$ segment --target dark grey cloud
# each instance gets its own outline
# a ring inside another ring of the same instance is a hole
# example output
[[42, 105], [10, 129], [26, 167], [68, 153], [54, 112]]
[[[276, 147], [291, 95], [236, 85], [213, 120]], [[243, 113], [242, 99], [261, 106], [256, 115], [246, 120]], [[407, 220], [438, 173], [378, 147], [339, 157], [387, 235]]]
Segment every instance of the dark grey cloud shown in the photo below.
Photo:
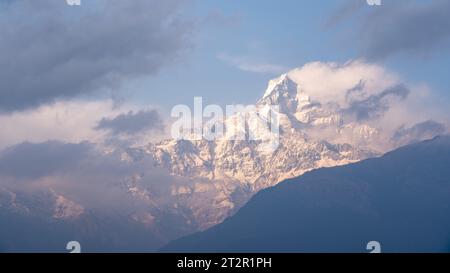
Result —
[[362, 80], [360, 80], [353, 88], [349, 89], [346, 93], [346, 99], [347, 101], [352, 100], [352, 98], [356, 93], [356, 96], [358, 96], [362, 93], [364, 92], [364, 87], [365, 89], [366, 82]]
[[353, 96], [356, 97], [358, 92], [362, 92], [364, 84], [362, 81], [357, 86], [349, 90], [346, 95], [349, 105], [349, 107], [343, 110], [344, 113], [350, 115], [354, 116], [358, 120], [366, 120], [378, 117], [382, 115], [389, 109], [390, 103], [390, 98], [395, 97], [401, 99], [405, 99], [409, 95], [410, 91], [405, 85], [400, 84], [389, 88], [378, 94], [369, 96], [369, 97], [362, 99], [352, 99]]
[[161, 130], [163, 126], [162, 120], [159, 114], [156, 110], [140, 110], [142, 111], [135, 112], [131, 111], [127, 113], [119, 115], [113, 118], [105, 118], [101, 119], [95, 129], [100, 130], [109, 130], [112, 134], [116, 135], [121, 134], [129, 134], [129, 135], [149, 130]]
[[393, 142], [398, 146], [405, 145], [427, 139], [430, 139], [437, 136], [446, 134], [447, 130], [446, 126], [438, 122], [431, 120], [429, 120], [424, 122], [418, 123], [411, 127], [402, 126], [397, 130], [392, 138]]
[[364, 8], [366, 4], [365, 1], [357, 0], [348, 0], [338, 7], [336, 11], [334, 11], [325, 23], [325, 27], [327, 28], [335, 26], [352, 16], [357, 12], [363, 8]]
[[[126, 152], [131, 157], [125, 157], [123, 148], [107, 152], [100, 147], [90, 143], [71, 144], [53, 141], [33, 144], [25, 143], [14, 146], [3, 152], [0, 156], [0, 193], [5, 189], [16, 193], [20, 192], [31, 194], [53, 191], [82, 206], [89, 211], [100, 212], [102, 216], [111, 213], [122, 216], [124, 221], [131, 216], [141, 212], [150, 213], [157, 218], [156, 228], [161, 228], [162, 233], [167, 235], [165, 228], [169, 225], [173, 224], [175, 219], [179, 219], [181, 225], [186, 225], [187, 215], [182, 211], [188, 211], [195, 207], [199, 209], [205, 204], [216, 199], [220, 191], [219, 187], [210, 187], [213, 181], [199, 178], [191, 179], [170, 175], [168, 170], [157, 167], [152, 157], [139, 149], [128, 148]], [[200, 192], [181, 200], [178, 195], [173, 194], [174, 189], [183, 186], [193, 190], [200, 183], [204, 183], [209, 189], [205, 192]], [[211, 208], [204, 208], [206, 214]], [[175, 203], [179, 208], [174, 208]], [[138, 194], [133, 193], [137, 190]]]
[[180, 15], [180, 6], [186, 1], [168, 0], [135, 0], [131, 1], [113, 0], [96, 0], [82, 1], [82, 6], [68, 6], [64, 0], [27, 1], [14, 0], [0, 6], [0, 36], [2, 40], [0, 44], [0, 111], [14, 111], [32, 107], [58, 99], [70, 98], [81, 94], [89, 94], [96, 90], [115, 87], [125, 80], [136, 77], [149, 75], [155, 73], [163, 66], [174, 61], [178, 55], [190, 46], [189, 40], [193, 24]]
[[[40, 143], [29, 143], [27, 142], [9, 147], [0, 153], [0, 177], [8, 177], [21, 180], [32, 181], [43, 177], [58, 176], [66, 176], [65, 180], [70, 176], [75, 177], [90, 176], [94, 177], [109, 176], [118, 178], [127, 175], [132, 175], [135, 170], [133, 165], [120, 160], [120, 152], [115, 152], [111, 154], [102, 152], [95, 144], [87, 142], [75, 143], [68, 143], [57, 141], [49, 141]], [[84, 183], [80, 179], [77, 183]], [[111, 177], [109, 180], [114, 181]]]
[[[53, 222], [56, 210], [55, 197], [60, 195], [84, 208], [84, 216], [78, 219], [84, 223], [87, 217], [93, 216], [109, 223], [112, 216], [127, 227], [138, 221], [145, 225], [147, 234], [151, 237], [156, 235], [161, 240], [170, 240], [179, 235], [192, 232], [199, 228], [195, 216], [190, 213], [192, 209], [199, 211], [205, 216], [214, 211], [203, 204], [212, 203], [222, 191], [219, 187], [211, 187], [212, 181], [205, 179], [190, 179], [170, 175], [167, 170], [156, 167], [152, 157], [147, 155], [144, 150], [128, 148], [127, 152], [130, 157], [124, 156], [125, 150], [119, 149], [111, 152], [91, 143], [70, 144], [54, 141], [34, 144], [24, 143], [10, 148], [0, 154], [0, 208], [3, 204], [6, 208], [13, 205], [11, 208], [27, 209], [27, 216], [44, 217], [46, 224]], [[182, 186], [189, 189], [194, 193], [181, 197], [173, 191]], [[196, 187], [202, 182], [208, 189], [207, 191], [195, 192]], [[114, 239], [119, 234], [114, 227]]]
[[368, 59], [373, 60], [385, 58], [391, 55], [402, 53], [406, 53], [415, 56], [427, 56], [437, 50], [447, 50], [450, 40], [450, 1], [446, 0], [422, 1], [398, 0], [382, 0], [382, 6], [378, 6], [360, 5], [366, 1], [362, 1], [349, 0], [338, 10], [331, 17], [326, 25], [335, 26], [346, 21], [355, 20], [352, 24], [356, 26], [356, 36], [349, 39], [352, 43], [360, 46], [361, 54]]
[[140, 201], [135, 199], [128, 191], [128, 187], [139, 177], [139, 184], [145, 189], [155, 194], [160, 191], [170, 196], [170, 186], [178, 180], [169, 175], [167, 171], [154, 167], [154, 163], [151, 157], [144, 157], [135, 161], [123, 160], [122, 155], [124, 151], [120, 149], [108, 153], [94, 144], [86, 142], [75, 144], [66, 143], [55, 141], [40, 143], [24, 143], [13, 146], [0, 153], [0, 189], [22, 190], [31, 192], [52, 189], [87, 207], [95, 208], [136, 209]]
[[404, 52], [426, 54], [449, 41], [450, 35], [450, 1], [446, 0], [424, 1], [400, 1], [396, 1], [388, 2], [371, 16], [366, 19], [363, 31], [364, 34], [363, 45], [364, 54], [369, 58], [373, 59], [386, 57], [392, 54]]
[[67, 144], [55, 141], [51, 141], [38, 144], [26, 143], [18, 144], [5, 150], [0, 153], [0, 175], [24, 179], [35, 178], [35, 179], [53, 174], [54, 172], [64, 170], [78, 163], [82, 159], [88, 156], [91, 150], [91, 145], [87, 143], [73, 144]]

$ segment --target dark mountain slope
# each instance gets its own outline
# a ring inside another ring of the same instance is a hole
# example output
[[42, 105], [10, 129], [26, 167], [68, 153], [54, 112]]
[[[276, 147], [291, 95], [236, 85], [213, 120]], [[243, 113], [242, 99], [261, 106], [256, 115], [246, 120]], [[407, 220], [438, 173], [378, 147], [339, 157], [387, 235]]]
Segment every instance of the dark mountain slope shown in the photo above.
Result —
[[315, 170], [300, 177], [288, 180], [274, 187], [261, 191], [235, 215], [216, 227], [175, 241], [163, 248], [162, 252], [354, 252], [367, 252], [366, 246], [369, 241], [380, 241], [383, 252], [445, 252], [449, 250], [450, 234], [450, 137], [437, 137], [437, 138], [401, 148], [380, 157], [345, 166]]

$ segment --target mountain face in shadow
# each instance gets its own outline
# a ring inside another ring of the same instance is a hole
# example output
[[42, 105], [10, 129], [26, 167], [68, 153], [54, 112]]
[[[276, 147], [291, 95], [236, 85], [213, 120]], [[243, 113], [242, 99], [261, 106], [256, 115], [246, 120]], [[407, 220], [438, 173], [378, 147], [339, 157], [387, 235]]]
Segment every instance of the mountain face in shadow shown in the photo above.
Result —
[[99, 217], [92, 215], [87, 215], [75, 221], [57, 221], [53, 219], [45, 218], [37, 216], [23, 215], [2, 210], [0, 210], [0, 218], [2, 223], [0, 229], [0, 253], [70, 253], [66, 248], [67, 243], [74, 240], [80, 243], [82, 252], [146, 252], [153, 251], [157, 246], [163, 243], [152, 235], [148, 230], [137, 224], [118, 218], [108, 217]]
[[261, 191], [235, 215], [221, 224], [210, 229], [175, 241], [163, 248], [161, 252], [370, 252], [366, 248], [368, 241], [378, 241], [381, 245], [381, 252], [447, 252], [450, 248], [450, 136], [445, 136], [403, 147], [379, 157], [344, 166], [314, 170], [296, 178], [287, 180], [274, 187]]

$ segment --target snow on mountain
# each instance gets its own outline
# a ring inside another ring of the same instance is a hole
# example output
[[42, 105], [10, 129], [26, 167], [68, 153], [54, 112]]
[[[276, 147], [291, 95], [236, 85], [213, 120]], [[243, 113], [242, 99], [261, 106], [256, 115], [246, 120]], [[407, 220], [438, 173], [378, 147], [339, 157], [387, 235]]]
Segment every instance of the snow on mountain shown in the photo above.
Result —
[[[178, 201], [179, 205], [184, 206], [192, 212], [193, 220], [199, 223], [199, 228], [204, 229], [221, 222], [245, 203], [257, 191], [272, 186], [285, 179], [298, 176], [313, 169], [347, 164], [378, 155], [377, 151], [358, 148], [348, 143], [330, 143], [324, 137], [309, 135], [314, 129], [329, 129], [336, 135], [350, 133], [359, 139], [368, 140], [376, 136], [378, 130], [365, 124], [347, 123], [339, 113], [339, 109], [328, 109], [313, 101], [288, 75], [284, 75], [271, 81], [264, 95], [257, 103], [254, 111], [258, 113], [273, 105], [279, 106], [279, 144], [275, 150], [268, 150], [263, 147], [265, 141], [255, 140], [233, 140], [226, 136], [213, 141], [184, 139], [180, 140], [166, 140], [156, 144], [151, 143], [144, 147], [129, 149], [124, 158], [128, 160], [139, 160], [144, 156], [153, 157], [156, 165], [165, 169], [174, 175], [188, 178], [196, 182], [180, 185], [173, 185], [171, 193]], [[234, 115], [225, 120], [226, 125], [236, 116]], [[247, 124], [251, 131], [251, 125]]]
[[0, 188], [0, 209], [5, 209], [23, 215], [39, 215], [48, 218], [67, 220], [77, 219], [85, 213], [85, 209], [79, 204], [58, 193], [51, 189], [47, 191], [42, 191], [32, 194], [22, 191], [15, 191]]
[[60, 195], [56, 197], [55, 204], [54, 214], [53, 217], [55, 218], [66, 219], [70, 219], [77, 218], [84, 213], [84, 208], [80, 205], [71, 200], [70, 200], [65, 197], [61, 195]]
[[[223, 123], [227, 131], [223, 136], [213, 140], [195, 138], [170, 139], [136, 148], [130, 148], [123, 155], [123, 160], [138, 161], [150, 157], [156, 166], [164, 169], [174, 176], [184, 178], [183, 182], [170, 184], [170, 192], [157, 197], [137, 180], [129, 190], [133, 195], [152, 200], [154, 206], [180, 216], [187, 225], [203, 230], [219, 223], [235, 212], [243, 205], [258, 191], [273, 186], [286, 179], [299, 176], [308, 171], [315, 169], [348, 164], [379, 155], [398, 146], [391, 131], [387, 131], [377, 118], [384, 118], [386, 111], [392, 104], [405, 98], [408, 94], [409, 90], [384, 71], [374, 66], [353, 62], [340, 67], [334, 64], [313, 63], [291, 71], [269, 82], [265, 93], [256, 103], [253, 108], [246, 108], [226, 118]], [[278, 131], [272, 132], [270, 127], [267, 113], [274, 110], [273, 106], [277, 107], [275, 111], [279, 124]], [[409, 137], [410, 132], [420, 131], [416, 140], [423, 139], [421, 127], [430, 127], [427, 123], [417, 129], [403, 129]], [[247, 136], [257, 136], [252, 140], [235, 138], [244, 131]], [[256, 117], [256, 122], [239, 122], [241, 117]], [[165, 203], [165, 207], [161, 208], [161, 203]]]
[[425, 253], [448, 252], [450, 247], [449, 233], [450, 223], [448, 216], [450, 212], [449, 200], [450, 196], [450, 136], [444, 136], [402, 147], [380, 157], [348, 165], [311, 171], [305, 175], [285, 181], [269, 189], [264, 190], [255, 195], [235, 216], [204, 232], [200, 232], [172, 242], [161, 250], [164, 252], [237, 253], [257, 252], [264, 253], [332, 253], [339, 252], [356, 253], [369, 252], [366, 248], [368, 242], [375, 240], [382, 244], [382, 252], [399, 253], [410, 252]]
[[[384, 144], [392, 139], [396, 143], [405, 143], [445, 131], [441, 124], [430, 121], [402, 127], [391, 135], [372, 119], [362, 118], [364, 114], [377, 116], [379, 110], [385, 109], [388, 96], [403, 94], [404, 89], [390, 90], [391, 81], [384, 85], [372, 79], [365, 86], [362, 79], [354, 78], [343, 86], [340, 80], [346, 78], [332, 69], [340, 77], [330, 74], [315, 76], [308, 72], [304, 78], [320, 78], [320, 90], [310, 87], [319, 85], [298, 79], [296, 70], [270, 81], [264, 94], [253, 107], [227, 117], [223, 123], [230, 132], [214, 140], [198, 139], [167, 139], [160, 142], [125, 149], [122, 153], [119, 149], [102, 150], [101, 157], [95, 153], [87, 160], [91, 153], [82, 153], [80, 157], [88, 163], [74, 166], [81, 171], [99, 161], [104, 163], [93, 167], [86, 176], [74, 176], [73, 181], [86, 180], [89, 191], [96, 182], [97, 191], [103, 193], [104, 188], [120, 197], [112, 199], [119, 202], [105, 202], [101, 209], [90, 207], [90, 203], [81, 198], [46, 188], [42, 192], [34, 193], [18, 190], [0, 189], [0, 216], [7, 220], [13, 215], [18, 221], [10, 223], [13, 228], [6, 229], [3, 238], [9, 238], [11, 232], [29, 217], [42, 224], [41, 228], [51, 234], [55, 223], [59, 226], [62, 235], [54, 242], [56, 249], [81, 231], [92, 244], [90, 249], [109, 249], [113, 246], [119, 249], [154, 249], [169, 241], [199, 230], [204, 230], [221, 222], [239, 209], [258, 191], [273, 186], [286, 179], [299, 176], [310, 170], [346, 164], [377, 156], [389, 149], [389, 145], [379, 145], [381, 140]], [[275, 112], [279, 125], [278, 130], [272, 131], [268, 117], [268, 112]], [[35, 238], [31, 234], [23, 249], [36, 245]], [[332, 92], [324, 92], [341, 84], [338, 97], [334, 97]], [[235, 138], [236, 134], [246, 131], [245, 136], [254, 136], [253, 140]], [[255, 122], [240, 122], [242, 116], [256, 117]], [[63, 169], [61, 175], [51, 178], [57, 180], [72, 174]], [[22, 238], [28, 231], [19, 229], [14, 238]], [[39, 250], [47, 249], [47, 241], [42, 241]], [[103, 177], [105, 170], [112, 171], [111, 175]], [[376, 79], [384, 76], [376, 74]], [[141, 241], [144, 236], [148, 242]]]

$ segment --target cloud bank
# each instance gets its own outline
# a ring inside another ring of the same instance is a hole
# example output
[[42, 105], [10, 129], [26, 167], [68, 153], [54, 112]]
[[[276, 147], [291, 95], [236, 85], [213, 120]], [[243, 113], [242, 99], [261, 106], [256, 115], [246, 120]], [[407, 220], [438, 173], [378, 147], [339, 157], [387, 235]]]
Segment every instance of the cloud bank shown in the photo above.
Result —
[[0, 189], [5, 189], [36, 192], [50, 190], [61, 194], [88, 209], [114, 210], [126, 213], [128, 209], [134, 212], [140, 208], [151, 210], [153, 205], [144, 198], [136, 198], [127, 190], [131, 182], [138, 181], [142, 191], [152, 192], [156, 199], [158, 194], [165, 194], [170, 197], [170, 186], [177, 182], [177, 178], [171, 176], [164, 170], [155, 168], [151, 158], [147, 157], [135, 162], [128, 161], [122, 157], [123, 151], [119, 149], [109, 152], [90, 142], [72, 143], [66, 143], [58, 141], [49, 141], [40, 143], [22, 143], [8, 148], [0, 153]]
[[136, 112], [130, 111], [124, 114], [121, 114], [113, 118], [105, 118], [101, 119], [95, 129], [100, 130], [107, 130], [116, 135], [125, 134], [130, 135], [143, 132], [149, 130], [163, 130], [163, 122], [159, 114], [156, 110], [141, 110]]
[[230, 56], [226, 54], [220, 54], [216, 57], [220, 60], [232, 66], [233, 66], [242, 71], [249, 72], [257, 73], [280, 74], [286, 71], [288, 69], [285, 67], [280, 65], [268, 63], [263, 63], [251, 61], [247, 58], [241, 57]]
[[[147, 107], [143, 110], [140, 106], [125, 103], [117, 104], [111, 100], [97, 100], [93, 101], [77, 100], [70, 100], [44, 105], [24, 111], [9, 113], [0, 113], [0, 123], [5, 129], [0, 134], [0, 150], [24, 142], [39, 143], [54, 140], [69, 143], [78, 143], [87, 141], [98, 144], [111, 143], [114, 138], [116, 145], [120, 141], [127, 141], [128, 145], [138, 143], [146, 143], [159, 140], [166, 135], [164, 118], [159, 110]], [[96, 129], [100, 124], [103, 130]], [[128, 130], [129, 134], [125, 134]]]
[[424, 56], [447, 50], [450, 42], [450, 2], [446, 0], [422, 1], [396, 0], [382, 0], [382, 6], [370, 6], [359, 0], [350, 0], [343, 3], [330, 17], [326, 23], [327, 27], [336, 26], [340, 24], [352, 22], [352, 28], [356, 30], [350, 39], [351, 43], [356, 43], [360, 49], [362, 56], [370, 60], [377, 60], [386, 58], [393, 55], [402, 54], [408, 54], [411, 56]]
[[[406, 82], [398, 75], [382, 66], [361, 60], [354, 60], [343, 64], [316, 62], [307, 64], [302, 67], [292, 70], [288, 74], [290, 78], [298, 84], [299, 92], [308, 95], [313, 103], [322, 105], [323, 109], [336, 112], [348, 123], [365, 124], [376, 129], [377, 133], [376, 141], [373, 146], [369, 148], [381, 151], [386, 151], [396, 147], [420, 140], [449, 132], [448, 109], [439, 107], [438, 98], [434, 97], [430, 88], [425, 85], [419, 85]], [[343, 134], [344, 138], [338, 138], [335, 130], [320, 129], [309, 133], [317, 137], [328, 141], [340, 143], [349, 143], [357, 146], [365, 144], [355, 140], [356, 135], [370, 133], [367, 128], [360, 127], [361, 132], [351, 132]]]
[[136, 0], [132, 1], [110, 0], [86, 1], [79, 7], [70, 7], [62, 0], [38, 1], [22, 1], [14, 0], [0, 5], [0, 35], [2, 39], [0, 46], [0, 62], [2, 66], [0, 76], [0, 111], [7, 112], [24, 110], [60, 99], [65, 99], [92, 93], [99, 90], [116, 87], [128, 79], [154, 74], [162, 67], [174, 61], [179, 53], [188, 47], [192, 24], [180, 14], [180, 7], [184, 1]]

